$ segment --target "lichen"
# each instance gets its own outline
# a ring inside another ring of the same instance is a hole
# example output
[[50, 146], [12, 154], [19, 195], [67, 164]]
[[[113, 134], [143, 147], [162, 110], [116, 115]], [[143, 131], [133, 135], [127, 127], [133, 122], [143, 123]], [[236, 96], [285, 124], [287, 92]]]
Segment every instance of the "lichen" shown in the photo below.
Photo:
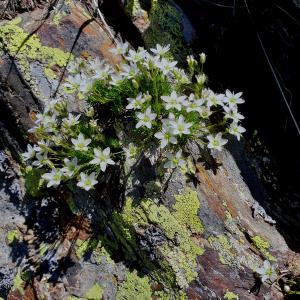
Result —
[[198, 212], [200, 208], [200, 202], [198, 198], [197, 192], [188, 188], [180, 195], [175, 195], [176, 202], [173, 206], [175, 210], [174, 216], [182, 226], [185, 226], [190, 229], [192, 233], [199, 233], [197, 234], [203, 233], [204, 229], [202, 224], [198, 216]]
[[59, 26], [62, 18], [67, 14], [64, 12], [62, 12], [58, 11], [53, 17], [52, 22], [54, 25]]
[[129, 272], [127, 275], [126, 279], [118, 288], [116, 296], [116, 300], [130, 300], [134, 299], [145, 300], [151, 300], [152, 291], [151, 288], [148, 277], [139, 277], [136, 271], [133, 272]]
[[[188, 223], [188, 217], [181, 215], [180, 221], [177, 219], [178, 211], [172, 212], [164, 205], [158, 205], [149, 199], [144, 199], [138, 205], [134, 205], [133, 199], [127, 198], [124, 209], [121, 214], [116, 212], [113, 215], [113, 221], [110, 225], [119, 240], [124, 247], [129, 258], [134, 259], [136, 252], [140, 252], [136, 235], [136, 228], [144, 228], [151, 224], [159, 228], [163, 235], [171, 242], [156, 246], [157, 251], [163, 259], [159, 261], [161, 268], [152, 272], [153, 277], [156, 277], [158, 281], [162, 280], [166, 284], [170, 286], [176, 285], [180, 288], [185, 288], [193, 279], [197, 277], [197, 257], [203, 254], [204, 250], [192, 240], [190, 228], [192, 228], [198, 232], [202, 230], [197, 222]], [[185, 213], [191, 213], [190, 217], [194, 221], [194, 217], [197, 216], [197, 206], [199, 209], [199, 199], [196, 205], [194, 195], [191, 190], [186, 190], [182, 197], [178, 196], [178, 199], [174, 205], [178, 209], [183, 206], [182, 202], [188, 199], [193, 198], [194, 205], [192, 210], [183, 207]], [[143, 260], [146, 257], [141, 254]], [[180, 203], [176, 206], [177, 201]]]
[[57, 78], [57, 74], [49, 67], [46, 67], [44, 70], [45, 76], [49, 79], [53, 80]]
[[[42, 45], [39, 37], [35, 34], [30, 35], [17, 25], [21, 21], [19, 17], [5, 24], [0, 27], [0, 49], [2, 49], [8, 53], [13, 57], [17, 59], [18, 65], [24, 74], [24, 78], [28, 81], [32, 80], [31, 79], [29, 63], [31, 61], [38, 61], [43, 64], [47, 65], [51, 64], [51, 66], [65, 67], [68, 61], [68, 60], [72, 58], [72, 54], [62, 51], [61, 49], [44, 46]], [[50, 70], [46, 71], [46, 75], [49, 75], [49, 71]]]
[[101, 300], [103, 295], [103, 290], [99, 284], [97, 283], [93, 285], [86, 294], [85, 297], [86, 298], [89, 300]]
[[218, 253], [219, 259], [222, 264], [228, 265], [232, 265], [235, 263], [236, 259], [236, 254], [227, 237], [223, 235], [217, 235], [216, 237], [212, 236], [208, 238], [208, 241], [214, 250], [215, 249]]
[[259, 236], [257, 235], [251, 238], [251, 239], [254, 246], [270, 261], [276, 262], [276, 258], [272, 255], [271, 254], [268, 250], [270, 248], [270, 244]]
[[105, 259], [107, 264], [108, 263], [112, 263], [113, 261], [110, 256], [110, 255], [102, 244], [100, 239], [96, 240], [98, 239], [81, 240], [77, 239], [79, 240], [76, 240], [76, 247], [75, 251], [76, 255], [79, 259], [82, 259], [85, 255], [90, 253], [94, 255], [96, 260], [99, 264], [101, 264], [103, 259]]
[[8, 242], [8, 244], [12, 244], [16, 239], [17, 241], [20, 235], [20, 232], [17, 230], [12, 230], [8, 232], [6, 237]]
[[235, 299], [239, 300], [239, 296], [230, 291], [228, 291], [224, 294], [223, 298], [224, 296], [224, 299], [231, 300]]
[[23, 295], [25, 293], [24, 286], [24, 282], [22, 278], [21, 277], [20, 272], [18, 272], [16, 276], [15, 276], [13, 280], [13, 284], [12, 291], [18, 291]]

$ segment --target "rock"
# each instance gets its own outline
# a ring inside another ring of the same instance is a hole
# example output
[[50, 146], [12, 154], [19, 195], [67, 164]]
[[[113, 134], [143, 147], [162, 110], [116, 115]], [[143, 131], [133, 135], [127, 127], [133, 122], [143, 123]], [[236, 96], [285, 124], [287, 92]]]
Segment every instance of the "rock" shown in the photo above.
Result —
[[[158, 153], [154, 146], [137, 161], [126, 161], [126, 167], [135, 165], [125, 187], [120, 184], [120, 173], [112, 174], [109, 181], [100, 183], [98, 190], [86, 194], [70, 184], [66, 190], [41, 191], [35, 194], [36, 178], [33, 173], [24, 185], [20, 170], [19, 156], [29, 139], [35, 138], [26, 132], [32, 125], [35, 115], [48, 99], [61, 95], [58, 86], [69, 60], [76, 56], [86, 60], [91, 56], [105, 59], [112, 64], [119, 62], [119, 58], [114, 59], [108, 50], [114, 45], [103, 27], [89, 17], [85, 5], [76, 1], [59, 1], [57, 7], [49, 11], [43, 6], [19, 15], [17, 19], [1, 24], [0, 33], [0, 44], [2, 48], [0, 64], [0, 101], [6, 112], [1, 115], [0, 131], [6, 133], [0, 137], [0, 211], [1, 215], [0, 234], [0, 296], [10, 299], [33, 299], [34, 295], [44, 299], [169, 299], [220, 299], [232, 294], [241, 299], [283, 299], [283, 293], [272, 286], [261, 283], [255, 272], [266, 259], [277, 265], [280, 271], [288, 267], [289, 276], [299, 276], [299, 256], [289, 248], [276, 226], [266, 222], [265, 218], [253, 218], [251, 207], [259, 200], [251, 191], [240, 168], [239, 159], [244, 161], [243, 171], [248, 170], [249, 161], [244, 158], [245, 150], [243, 144], [230, 144], [229, 149], [211, 156], [199, 150], [195, 143], [190, 143], [185, 149], [195, 168], [195, 176], [191, 177], [183, 170], [177, 169], [159, 176], [155, 166]], [[171, 1], [126, 1], [125, 6], [148, 47], [157, 42], [176, 44], [174, 55], [181, 56], [188, 43], [192, 43], [194, 31], [183, 12]], [[262, 200], [267, 193], [254, 172], [249, 171], [248, 176], [252, 178]], [[80, 100], [71, 96], [66, 96], [76, 111], [80, 105]], [[266, 208], [266, 203], [259, 201], [261, 207]]]

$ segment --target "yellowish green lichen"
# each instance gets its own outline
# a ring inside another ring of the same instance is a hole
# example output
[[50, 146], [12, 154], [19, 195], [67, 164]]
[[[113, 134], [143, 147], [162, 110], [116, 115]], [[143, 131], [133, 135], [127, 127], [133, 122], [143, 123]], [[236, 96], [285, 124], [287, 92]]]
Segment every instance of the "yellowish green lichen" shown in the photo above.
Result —
[[196, 233], [198, 234], [203, 233], [204, 229], [202, 224], [198, 216], [198, 212], [200, 208], [200, 202], [198, 198], [197, 192], [188, 188], [181, 194], [175, 196], [176, 201], [173, 207], [174, 207], [175, 211], [174, 216], [182, 226], [185, 226], [190, 229], [192, 233]]
[[228, 291], [224, 294], [223, 298], [224, 296], [224, 299], [231, 300], [235, 299], [238, 300], [239, 300], [239, 296], [233, 293], [233, 292]]
[[14, 241], [19, 239], [20, 233], [18, 230], [12, 230], [8, 232], [6, 237], [8, 242], [8, 244], [12, 244]]
[[271, 247], [270, 246], [269, 242], [266, 241], [259, 236], [257, 235], [251, 238], [251, 239], [254, 246], [270, 261], [276, 262], [276, 258], [267, 250]]
[[64, 12], [62, 12], [58, 11], [53, 17], [52, 22], [54, 25], [59, 26], [62, 18], [67, 14]]
[[24, 282], [22, 278], [21, 277], [21, 276], [19, 271], [16, 276], [15, 276], [13, 280], [13, 284], [12, 291], [19, 291], [23, 296], [25, 292], [24, 287]]
[[85, 297], [86, 298], [89, 300], [101, 300], [103, 295], [103, 290], [99, 284], [97, 283], [93, 285], [86, 294]]
[[101, 264], [103, 258], [105, 258], [106, 262], [109, 263], [113, 262], [113, 261], [110, 256], [110, 255], [107, 251], [104, 246], [101, 245], [101, 240], [94, 239], [84, 240], [86, 241], [81, 240], [77, 239], [79, 240], [76, 240], [76, 247], [75, 251], [76, 255], [79, 259], [83, 258], [85, 254], [92, 253], [95, 257], [98, 263]]
[[[197, 212], [200, 204], [197, 195], [190, 190], [186, 190], [182, 197], [178, 196], [174, 206], [175, 208], [179, 209], [183, 208], [183, 213], [190, 214], [191, 222], [188, 221], [188, 216], [178, 215], [177, 209], [173, 213], [165, 205], [158, 205], [149, 199], [144, 199], [136, 206], [132, 199], [127, 198], [124, 209], [121, 214], [116, 212], [113, 215], [113, 222], [110, 224], [114, 232], [130, 257], [134, 259], [136, 252], [140, 252], [136, 235], [136, 228], [145, 228], [151, 224], [159, 228], [165, 237], [170, 241], [157, 246], [157, 251], [163, 259], [159, 262], [161, 266], [161, 270], [154, 269], [152, 276], [158, 280], [168, 281], [169, 285], [176, 285], [180, 288], [185, 288], [193, 279], [197, 277], [197, 257], [203, 254], [204, 250], [191, 239], [191, 231], [201, 232], [203, 228], [200, 223], [196, 222]], [[184, 201], [188, 201], [192, 198], [193, 208], [189, 209], [184, 205]]]
[[57, 76], [55, 72], [49, 67], [46, 67], [44, 70], [45, 76], [49, 79], [53, 80], [57, 78]]
[[215, 249], [218, 253], [219, 259], [222, 264], [231, 265], [233, 265], [236, 260], [236, 253], [230, 243], [227, 237], [223, 235], [220, 235], [216, 236], [212, 236], [208, 238], [208, 241], [214, 250]]
[[130, 300], [134, 299], [143, 300], [151, 300], [152, 291], [151, 288], [148, 277], [139, 277], [136, 271], [133, 272], [129, 272], [127, 275], [126, 279], [118, 288], [116, 296], [116, 300]]
[[[42, 45], [39, 37], [35, 34], [30, 35], [17, 25], [21, 22], [19, 17], [5, 24], [0, 27], [0, 48], [9, 53], [9, 54], [17, 59], [18, 63], [24, 74], [24, 78], [29, 81], [31, 80], [29, 62], [32, 61], [38, 61], [42, 64], [48, 64], [55, 65], [59, 67], [65, 67], [68, 61], [68, 60], [72, 58], [72, 54], [65, 52], [60, 49], [46, 46]], [[49, 75], [49, 70], [45, 72]]]

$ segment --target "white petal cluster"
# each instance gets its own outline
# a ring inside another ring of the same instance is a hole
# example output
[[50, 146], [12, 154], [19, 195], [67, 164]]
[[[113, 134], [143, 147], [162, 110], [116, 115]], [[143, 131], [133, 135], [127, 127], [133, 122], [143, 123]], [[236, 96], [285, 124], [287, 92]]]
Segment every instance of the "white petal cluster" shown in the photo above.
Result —
[[263, 283], [267, 281], [268, 281], [271, 283], [275, 282], [277, 280], [278, 276], [276, 270], [276, 265], [272, 265], [268, 260], [265, 260], [262, 266], [255, 271], [258, 275], [259, 273], [260, 278]]
[[[35, 126], [29, 131], [36, 136], [38, 142], [34, 145], [28, 145], [26, 151], [22, 155], [23, 160], [34, 168], [39, 168], [43, 173], [42, 178], [48, 187], [57, 187], [69, 180], [76, 180], [77, 186], [87, 191], [91, 190], [96, 185], [101, 174], [108, 172], [124, 159], [134, 159], [138, 157], [137, 149], [143, 151], [153, 144], [159, 149], [159, 156], [165, 167], [171, 169], [186, 166], [182, 149], [191, 140], [198, 142], [200, 146], [221, 151], [227, 142], [229, 133], [239, 140], [246, 129], [240, 124], [244, 117], [239, 110], [239, 105], [243, 103], [242, 93], [236, 93], [226, 90], [224, 94], [214, 92], [206, 87], [208, 79], [202, 69], [207, 57], [203, 52], [198, 57], [191, 55], [187, 57], [188, 69], [184, 71], [172, 57], [170, 45], [157, 45], [148, 51], [141, 47], [134, 49], [127, 43], [118, 43], [115, 48], [110, 50], [111, 54], [118, 56], [116, 60], [120, 62], [113, 66], [98, 58], [75, 58], [68, 64], [62, 90], [60, 90], [57, 97], [46, 103], [44, 111], [35, 115]], [[128, 140], [123, 141], [119, 134], [110, 135], [116, 128], [115, 120], [125, 128], [129, 127]], [[77, 100], [83, 100], [83, 109], [75, 109], [66, 99], [71, 98], [65, 94], [75, 94]], [[109, 117], [109, 121], [104, 125], [102, 112]]]

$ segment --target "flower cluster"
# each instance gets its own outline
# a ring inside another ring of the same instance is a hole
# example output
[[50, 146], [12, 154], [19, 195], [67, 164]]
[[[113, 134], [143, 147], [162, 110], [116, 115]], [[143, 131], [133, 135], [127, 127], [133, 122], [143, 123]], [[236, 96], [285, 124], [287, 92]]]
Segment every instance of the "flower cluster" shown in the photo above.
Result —
[[97, 178], [100, 173], [105, 171], [108, 166], [116, 163], [110, 158], [110, 147], [102, 149], [103, 143], [101, 143], [101, 132], [94, 123], [98, 124], [93, 118], [93, 109], [91, 108], [84, 114], [69, 113], [66, 102], [62, 100], [51, 100], [45, 107], [44, 113], [36, 115], [35, 126], [29, 131], [35, 134], [39, 141], [33, 146], [29, 144], [26, 152], [22, 154], [23, 159], [33, 167], [41, 169], [45, 171], [41, 178], [46, 181], [48, 187], [57, 187], [64, 181], [76, 178], [78, 186], [88, 191], [98, 182]]
[[[183, 167], [185, 163], [182, 151], [183, 146], [191, 139], [210, 149], [220, 150], [228, 142], [225, 135], [232, 134], [239, 140], [245, 129], [239, 124], [243, 117], [238, 110], [238, 105], [244, 102], [241, 93], [233, 93], [228, 90], [224, 93], [215, 93], [206, 87], [207, 78], [203, 71], [206, 55], [201, 53], [198, 60], [192, 55], [187, 58], [188, 71], [177, 66], [177, 62], [172, 59], [169, 46], [158, 45], [147, 52], [144, 48], [132, 49], [125, 42], [110, 51], [119, 57], [120, 64], [112, 66], [98, 59], [76, 59], [67, 66], [67, 76], [63, 85], [63, 93], [76, 95], [78, 99], [85, 102], [85, 111], [74, 111], [66, 101], [59, 99], [49, 101], [46, 105], [44, 112], [36, 115], [36, 126], [30, 130], [36, 135], [38, 142], [34, 146], [29, 145], [22, 158], [34, 167], [45, 171], [41, 178], [46, 181], [48, 187], [56, 187], [64, 181], [72, 179], [77, 180], [77, 185], [88, 191], [95, 185], [100, 174], [106, 172], [107, 167], [127, 157], [129, 147], [133, 144], [139, 151], [146, 150], [150, 142], [155, 142], [161, 154], [165, 168]], [[126, 140], [119, 141], [123, 149], [123, 155], [119, 155], [121, 150], [119, 146], [111, 147], [108, 142], [112, 137], [105, 134], [116, 136], [114, 122], [120, 122], [133, 130], [126, 134]], [[95, 118], [104, 116], [109, 120], [101, 123]]]

